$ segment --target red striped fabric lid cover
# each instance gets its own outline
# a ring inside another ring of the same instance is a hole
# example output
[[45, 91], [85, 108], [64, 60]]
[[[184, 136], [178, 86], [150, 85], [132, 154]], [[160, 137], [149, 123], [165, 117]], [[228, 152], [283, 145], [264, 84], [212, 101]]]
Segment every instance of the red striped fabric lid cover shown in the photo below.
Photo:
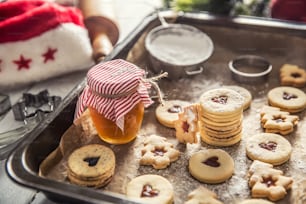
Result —
[[114, 121], [122, 131], [124, 128], [124, 115], [130, 111], [137, 103], [142, 102], [146, 108], [153, 103], [149, 95], [148, 90], [151, 86], [149, 83], [144, 81], [145, 71], [133, 64], [121, 59], [114, 60], [98, 64], [90, 69], [87, 74], [87, 84], [79, 98], [76, 109], [76, 118], [78, 118], [84, 111], [89, 106], [94, 108], [108, 119]]

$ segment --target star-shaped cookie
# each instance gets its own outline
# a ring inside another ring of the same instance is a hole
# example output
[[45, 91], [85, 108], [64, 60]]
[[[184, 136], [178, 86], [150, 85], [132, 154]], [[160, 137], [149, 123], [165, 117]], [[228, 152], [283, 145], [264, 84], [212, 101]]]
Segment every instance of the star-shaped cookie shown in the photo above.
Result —
[[156, 135], [150, 135], [150, 136], [146, 138], [144, 142], [144, 146], [141, 151], [142, 157], [141, 155], [140, 164], [143, 165], [151, 165], [156, 169], [163, 169], [170, 165], [170, 163], [175, 161], [179, 158], [180, 152], [174, 148], [172, 143], [168, 142], [166, 138]]
[[283, 135], [286, 135], [294, 131], [294, 127], [298, 124], [299, 118], [297, 115], [292, 115], [288, 112], [277, 110], [277, 108], [265, 106], [262, 111], [261, 114], [261, 124], [267, 133], [279, 133]]
[[252, 197], [257, 198], [267, 198], [272, 201], [277, 201], [285, 197], [287, 190], [291, 188], [293, 181], [293, 178], [284, 176], [282, 171], [273, 168], [273, 165], [263, 162], [255, 160], [252, 164], [249, 170], [249, 184], [251, 191]]

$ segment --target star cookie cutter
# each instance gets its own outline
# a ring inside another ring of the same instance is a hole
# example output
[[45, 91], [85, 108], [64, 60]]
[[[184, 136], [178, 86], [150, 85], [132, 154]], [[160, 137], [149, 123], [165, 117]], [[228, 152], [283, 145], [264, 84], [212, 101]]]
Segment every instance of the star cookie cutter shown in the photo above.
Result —
[[55, 108], [59, 105], [61, 101], [61, 97], [57, 96], [49, 96], [49, 94], [48, 90], [43, 90], [37, 94], [23, 93], [23, 96], [21, 100], [12, 106], [12, 108], [14, 115], [15, 120], [19, 121], [23, 121], [27, 120], [31, 118], [35, 118], [39, 121], [44, 118], [46, 114], [53, 112]]
[[59, 105], [61, 101], [61, 97], [57, 96], [49, 96], [49, 92], [46, 90], [44, 90], [35, 95], [28, 93], [24, 93], [22, 99], [11, 107], [16, 121], [23, 121], [24, 125], [15, 129], [6, 132], [0, 133], [0, 160], [5, 159], [13, 148], [15, 148], [23, 137], [34, 129], [38, 123], [42, 121], [47, 115], [55, 110]]
[[9, 96], [5, 94], [0, 93], [0, 116], [6, 113], [6, 112], [10, 110], [11, 106], [11, 104]]

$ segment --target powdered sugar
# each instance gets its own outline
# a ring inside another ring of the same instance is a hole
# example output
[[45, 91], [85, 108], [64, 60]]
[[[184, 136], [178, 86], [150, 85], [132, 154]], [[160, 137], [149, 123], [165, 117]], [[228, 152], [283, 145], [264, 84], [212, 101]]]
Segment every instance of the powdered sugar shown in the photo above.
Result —
[[205, 34], [195, 29], [186, 28], [184, 26], [180, 27], [171, 27], [165, 30], [160, 30], [153, 34], [152, 40], [149, 45], [149, 48], [152, 55], [165, 62], [176, 65], [190, 65], [197, 64], [203, 61], [209, 57], [212, 51], [213, 47], [212, 42], [209, 37]]

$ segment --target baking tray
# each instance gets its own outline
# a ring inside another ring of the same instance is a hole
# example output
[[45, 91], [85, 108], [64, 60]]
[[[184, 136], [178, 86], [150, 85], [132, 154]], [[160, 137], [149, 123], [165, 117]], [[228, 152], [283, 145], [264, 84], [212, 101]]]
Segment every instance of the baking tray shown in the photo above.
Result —
[[[161, 88], [165, 93], [168, 99], [181, 99], [196, 102], [201, 94], [207, 90], [225, 85], [240, 85], [246, 88], [252, 93], [253, 97], [251, 108], [244, 112], [243, 129], [243, 136], [240, 143], [231, 147], [222, 148], [230, 153], [235, 161], [235, 172], [232, 178], [225, 183], [214, 185], [201, 184], [190, 176], [187, 169], [188, 154], [203, 148], [216, 148], [202, 143], [195, 145], [187, 145], [177, 144], [177, 148], [183, 153], [178, 161], [174, 162], [166, 170], [155, 170], [149, 166], [129, 166], [125, 164], [116, 166], [116, 173], [130, 169], [127, 173], [137, 175], [148, 173], [154, 173], [164, 176], [172, 182], [175, 190], [175, 203], [183, 203], [190, 191], [200, 185], [204, 186], [216, 192], [221, 200], [228, 204], [233, 203], [240, 199], [250, 198], [250, 194], [247, 184], [247, 171], [252, 161], [245, 156], [244, 138], [251, 134], [263, 132], [259, 119], [259, 111], [266, 102], [266, 93], [272, 88], [280, 85], [279, 78], [279, 67], [285, 63], [297, 64], [302, 67], [306, 67], [306, 25], [290, 22], [250, 17], [239, 17], [231, 18], [215, 16], [205, 13], [175, 13], [171, 11], [163, 11], [159, 13], [169, 22], [188, 24], [201, 29], [211, 37], [214, 43], [214, 53], [203, 65], [205, 70], [202, 74], [188, 78], [184, 78], [174, 81], [165, 79], [159, 82]], [[76, 86], [63, 101], [59, 108], [51, 114], [33, 131], [28, 135], [18, 148], [9, 157], [6, 164], [6, 170], [11, 179], [22, 185], [42, 191], [52, 200], [61, 202], [100, 203], [135, 203], [124, 197], [123, 192], [113, 192], [108, 185], [105, 189], [99, 190], [77, 186], [64, 181], [58, 181], [53, 179], [40, 177], [38, 173], [40, 164], [59, 144], [62, 135], [72, 124], [76, 102], [86, 83], [85, 78], [82, 83]], [[149, 75], [153, 74], [150, 70], [150, 65], [143, 43], [146, 33], [151, 29], [160, 24], [157, 14], [153, 13], [144, 19], [140, 25], [124, 40], [119, 44], [115, 48], [105, 61], [119, 58], [128, 59], [148, 71]], [[235, 57], [242, 54], [255, 54], [264, 57], [270, 61], [273, 66], [273, 70], [266, 83], [256, 84], [239, 84], [230, 77], [228, 62]], [[283, 169], [286, 175], [290, 175], [297, 179], [303, 178], [306, 173], [306, 155], [305, 151], [306, 137], [301, 137], [306, 125], [303, 120], [304, 113], [301, 113], [298, 128], [292, 135], [286, 136], [293, 146], [293, 151], [290, 161], [276, 168]], [[158, 134], [174, 140], [174, 130], [161, 126], [156, 120], [154, 113], [157, 102], [146, 110], [142, 127], [138, 138], [152, 134]], [[285, 198], [277, 203], [291, 203], [292, 191]], [[128, 157], [133, 159], [133, 155], [122, 154], [116, 156], [123, 160]], [[133, 144], [123, 145], [118, 148], [133, 150]], [[128, 180], [131, 175], [125, 176]], [[120, 172], [123, 177], [125, 172]]]

